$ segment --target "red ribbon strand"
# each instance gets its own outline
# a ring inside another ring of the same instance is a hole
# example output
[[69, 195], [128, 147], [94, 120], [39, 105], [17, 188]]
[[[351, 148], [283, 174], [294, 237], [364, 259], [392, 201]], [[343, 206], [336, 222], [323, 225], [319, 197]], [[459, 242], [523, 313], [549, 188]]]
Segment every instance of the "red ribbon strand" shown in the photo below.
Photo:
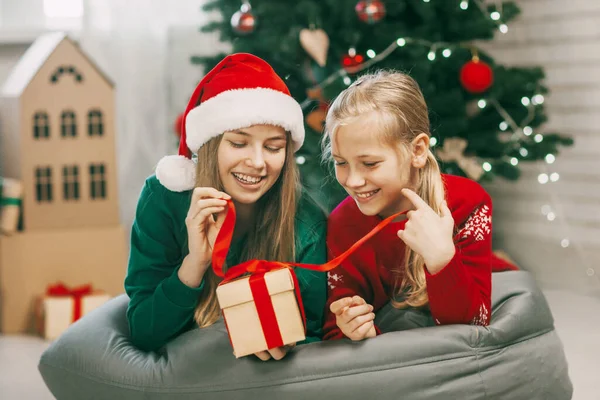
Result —
[[277, 319], [273, 306], [271, 297], [268, 290], [264, 277], [264, 273], [250, 275], [249, 281], [252, 294], [257, 310], [259, 310], [258, 315], [268, 348], [270, 349], [280, 347], [284, 345]]

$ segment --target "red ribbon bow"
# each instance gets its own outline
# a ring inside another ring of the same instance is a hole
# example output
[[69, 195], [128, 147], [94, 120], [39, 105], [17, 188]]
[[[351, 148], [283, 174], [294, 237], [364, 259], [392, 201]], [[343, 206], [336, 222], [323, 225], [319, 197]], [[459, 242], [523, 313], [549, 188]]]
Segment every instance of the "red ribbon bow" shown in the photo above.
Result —
[[296, 296], [304, 325], [306, 330], [305, 314], [297, 279], [291, 267], [298, 267], [315, 271], [326, 272], [335, 268], [359, 248], [363, 244], [399, 216], [406, 213], [407, 211], [397, 213], [387, 218], [381, 222], [366, 235], [337, 257], [322, 265], [259, 260], [250, 260], [229, 268], [225, 274], [223, 268], [233, 235], [236, 218], [235, 208], [232, 201], [228, 199], [228, 210], [224, 221], [215, 241], [212, 258], [212, 268], [216, 275], [224, 278], [220, 285], [227, 283], [245, 274], [250, 273], [250, 285], [267, 345], [269, 349], [280, 347], [284, 345], [270, 296], [264, 278], [265, 273], [279, 269], [286, 268], [290, 269], [294, 284]]
[[60, 282], [53, 285], [47, 287], [46, 294], [47, 296], [56, 297], [73, 297], [73, 317], [72, 322], [74, 322], [81, 318], [82, 308], [82, 299], [84, 296], [92, 294], [93, 290], [92, 285], [88, 284], [73, 288], [70, 288], [63, 283]]

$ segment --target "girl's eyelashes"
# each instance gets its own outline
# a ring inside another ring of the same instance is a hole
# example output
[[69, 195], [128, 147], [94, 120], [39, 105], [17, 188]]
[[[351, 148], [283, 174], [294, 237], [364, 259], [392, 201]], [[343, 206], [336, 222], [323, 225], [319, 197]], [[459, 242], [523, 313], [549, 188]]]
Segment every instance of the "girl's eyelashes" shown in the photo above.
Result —
[[235, 148], [241, 148], [245, 146], [246, 144], [247, 143], [242, 143], [230, 141], [228, 142]]
[[[378, 162], [363, 162], [363, 165], [370, 168], [374, 167], [381, 163], [381, 161], [376, 161]], [[345, 162], [339, 161], [335, 161], [334, 159], [334, 165], [338, 166], [342, 166], [348, 164]]]
[[364, 162], [363, 164], [368, 167], [372, 167], [377, 166], [380, 162], [378, 161], [376, 162]]
[[[265, 146], [265, 149], [270, 152], [272, 153], [276, 153], [280, 152], [283, 148], [284, 147], [279, 147]], [[231, 145], [232, 147], [237, 148], [242, 148], [246, 146], [248, 144], [246, 143], [240, 142], [228, 141]]]

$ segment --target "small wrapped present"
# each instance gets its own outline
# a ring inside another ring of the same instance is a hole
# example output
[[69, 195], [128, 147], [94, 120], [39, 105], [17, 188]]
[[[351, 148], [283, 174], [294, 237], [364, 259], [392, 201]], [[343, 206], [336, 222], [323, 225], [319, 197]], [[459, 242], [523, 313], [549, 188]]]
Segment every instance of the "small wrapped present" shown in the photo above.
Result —
[[94, 292], [91, 285], [86, 285], [75, 288], [69, 288], [61, 283], [47, 287], [46, 295], [40, 301], [37, 312], [38, 322], [38, 329], [43, 337], [49, 340], [53, 340], [60, 336], [70, 325], [94, 309], [99, 307], [110, 299], [110, 295], [100, 292]]
[[214, 244], [212, 262], [213, 271], [218, 276], [223, 278], [216, 291], [217, 297], [236, 358], [298, 342], [305, 339], [305, 316], [299, 286], [292, 266], [324, 272], [329, 271], [336, 267], [365, 242], [405, 211], [390, 216], [338, 257], [322, 265], [302, 264], [260, 260], [250, 260], [230, 268], [223, 274], [223, 267], [233, 234], [236, 216], [233, 202], [229, 201], [227, 214]]
[[217, 297], [225, 319], [233, 348], [236, 357], [240, 357], [267, 349], [274, 348], [304, 340], [305, 334], [304, 319], [297, 300], [298, 285], [292, 270], [287, 268], [282, 268], [275, 270], [237, 279], [217, 288]]
[[0, 176], [0, 191], [1, 195], [0, 200], [0, 228], [2, 233], [9, 235], [15, 233], [18, 227], [23, 191], [23, 187], [22, 183], [14, 179], [2, 178]]

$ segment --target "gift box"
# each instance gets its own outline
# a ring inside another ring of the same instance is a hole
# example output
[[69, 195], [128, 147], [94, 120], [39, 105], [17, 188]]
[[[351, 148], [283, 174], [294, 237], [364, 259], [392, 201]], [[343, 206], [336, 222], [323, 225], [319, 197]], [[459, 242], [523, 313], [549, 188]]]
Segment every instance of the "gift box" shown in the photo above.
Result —
[[111, 296], [102, 292], [94, 292], [90, 284], [77, 288], [71, 289], [62, 284], [57, 284], [52, 286], [48, 287], [46, 294], [40, 301], [37, 312], [38, 320], [38, 329], [40, 333], [45, 339], [52, 340], [57, 338], [73, 323], [88, 313], [97, 308], [109, 300]]
[[0, 176], [0, 229], [3, 234], [9, 235], [15, 233], [18, 228], [23, 191], [23, 187], [22, 183], [14, 179], [2, 178]]
[[234, 353], [237, 358], [268, 349], [296, 343], [305, 339], [305, 330], [303, 316], [300, 310], [296, 294], [297, 284], [292, 269], [282, 268], [276, 270], [237, 279], [217, 288], [217, 296], [229, 334]]
[[236, 217], [233, 202], [229, 199], [227, 214], [215, 241], [212, 258], [212, 267], [215, 274], [223, 278], [216, 291], [217, 297], [236, 358], [298, 342], [305, 339], [305, 315], [298, 283], [292, 266], [324, 272], [334, 269], [358, 248], [397, 217], [407, 212], [396, 213], [387, 218], [338, 257], [322, 265], [286, 263], [276, 261], [250, 260], [230, 268], [224, 273], [223, 268], [234, 231]]

